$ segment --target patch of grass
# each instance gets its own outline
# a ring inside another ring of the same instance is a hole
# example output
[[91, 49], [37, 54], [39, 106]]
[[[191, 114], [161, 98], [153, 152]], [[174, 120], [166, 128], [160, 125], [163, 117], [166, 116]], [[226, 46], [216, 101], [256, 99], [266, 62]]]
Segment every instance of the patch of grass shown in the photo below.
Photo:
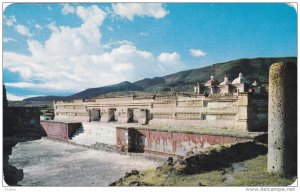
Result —
[[245, 167], [247, 171], [232, 174], [235, 179], [234, 182], [230, 183], [230, 185], [235, 186], [286, 186], [292, 184], [296, 179], [296, 177], [285, 178], [277, 174], [271, 174], [267, 172], [267, 155], [262, 155], [250, 160], [245, 161], [244, 163], [244, 167]]
[[[153, 169], [149, 169], [144, 171], [139, 175], [135, 175], [128, 178], [121, 184], [124, 185], [134, 181], [134, 180], [152, 184], [156, 186], [286, 186], [292, 184], [296, 179], [296, 177], [289, 178], [285, 178], [279, 175], [267, 173], [267, 155], [261, 155], [257, 157], [243, 162], [240, 162], [244, 168], [244, 170], [240, 172], [233, 172], [234, 169], [231, 167], [220, 169], [215, 170], [203, 173], [193, 174], [189, 175], [180, 173], [180, 170], [184, 168], [184, 165], [180, 165], [170, 166], [165, 163], [161, 167], [159, 171]], [[226, 182], [226, 174], [232, 175], [234, 179], [232, 182]]]
[[224, 175], [225, 171], [223, 170], [216, 170], [214, 171], [213, 171], [201, 174], [191, 175], [173, 175], [167, 179], [166, 180], [164, 185], [167, 186], [222, 186], [223, 184], [224, 179]]
[[141, 179], [141, 181], [152, 184], [152, 185], [157, 186], [163, 186], [164, 184], [165, 179], [166, 181], [167, 174], [164, 174], [156, 172], [156, 170], [152, 169], [151, 170], [147, 170], [142, 173], [143, 175]]

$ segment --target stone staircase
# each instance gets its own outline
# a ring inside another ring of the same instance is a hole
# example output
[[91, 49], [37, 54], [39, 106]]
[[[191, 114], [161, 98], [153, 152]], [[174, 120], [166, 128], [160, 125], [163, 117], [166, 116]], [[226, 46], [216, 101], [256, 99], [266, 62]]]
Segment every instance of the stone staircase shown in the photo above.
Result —
[[113, 150], [115, 145], [116, 145], [116, 129], [117, 123], [112, 122], [108, 123], [98, 122], [100, 121], [97, 121], [93, 122], [82, 122], [82, 126], [76, 130], [72, 136], [69, 140], [71, 142], [81, 145], [94, 148], [97, 149], [109, 150]]

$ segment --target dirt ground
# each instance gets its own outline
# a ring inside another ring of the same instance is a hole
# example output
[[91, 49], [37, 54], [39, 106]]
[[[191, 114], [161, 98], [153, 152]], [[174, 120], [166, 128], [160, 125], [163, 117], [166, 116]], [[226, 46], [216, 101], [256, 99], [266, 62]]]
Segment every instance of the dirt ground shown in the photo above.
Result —
[[126, 172], [128, 172], [134, 169], [140, 170], [156, 166], [158, 166], [158, 162], [140, 158], [135, 158], [128, 156], [85, 148], [61, 142], [49, 140], [49, 139], [44, 138], [39, 140], [18, 143], [12, 150], [12, 155], [9, 156], [9, 163], [19, 169], [23, 169], [24, 179], [17, 184], [24, 186], [80, 186], [84, 187], [93, 186], [107, 186], [111, 183], [124, 176]]

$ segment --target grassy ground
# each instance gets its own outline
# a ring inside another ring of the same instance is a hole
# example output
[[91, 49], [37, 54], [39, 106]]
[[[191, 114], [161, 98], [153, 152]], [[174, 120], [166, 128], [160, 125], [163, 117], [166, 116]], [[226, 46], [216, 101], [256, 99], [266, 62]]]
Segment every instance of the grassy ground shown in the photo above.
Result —
[[174, 167], [170, 166], [165, 163], [158, 172], [158, 170], [151, 169], [144, 171], [137, 175], [130, 176], [122, 181], [119, 185], [130, 185], [130, 183], [138, 181], [138, 182], [156, 186], [286, 186], [291, 184], [295, 181], [296, 177], [289, 178], [285, 178], [279, 175], [271, 174], [267, 173], [267, 155], [260, 155], [258, 157], [238, 163], [241, 170], [236, 170], [232, 167], [214, 170], [209, 172], [192, 174], [191, 175], [183, 174], [178, 174], [182, 168], [179, 164]]
[[243, 163], [246, 169], [246, 171], [237, 173], [233, 173], [235, 180], [231, 183], [227, 185], [238, 186], [284, 186], [291, 185], [296, 179], [296, 177], [286, 178], [276, 174], [271, 174], [267, 172], [267, 155], [263, 155], [251, 160], [248, 160]]

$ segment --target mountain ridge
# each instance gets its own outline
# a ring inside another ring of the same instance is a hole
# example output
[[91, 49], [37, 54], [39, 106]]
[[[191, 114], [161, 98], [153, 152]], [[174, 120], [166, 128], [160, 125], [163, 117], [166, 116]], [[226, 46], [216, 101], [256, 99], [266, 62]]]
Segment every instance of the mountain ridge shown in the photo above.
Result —
[[209, 79], [212, 74], [221, 82], [225, 75], [232, 81], [241, 72], [245, 77], [251, 81], [256, 80], [259, 82], [268, 83], [268, 75], [270, 64], [278, 62], [297, 62], [297, 57], [271, 57], [269, 58], [260, 57], [256, 58], [243, 58], [220, 63], [212, 64], [213, 65], [178, 72], [160, 77], [146, 78], [133, 82], [133, 83], [126, 81], [117, 84], [94, 88], [89, 88], [85, 90], [69, 96], [51, 96], [35, 97], [24, 99], [24, 101], [51, 101], [57, 99], [61, 100], [66, 99], [87, 99], [114, 92], [127, 91], [134, 91], [157, 92], [167, 90], [172, 88], [179, 91], [192, 92], [194, 83], [197, 82], [203, 83]]

